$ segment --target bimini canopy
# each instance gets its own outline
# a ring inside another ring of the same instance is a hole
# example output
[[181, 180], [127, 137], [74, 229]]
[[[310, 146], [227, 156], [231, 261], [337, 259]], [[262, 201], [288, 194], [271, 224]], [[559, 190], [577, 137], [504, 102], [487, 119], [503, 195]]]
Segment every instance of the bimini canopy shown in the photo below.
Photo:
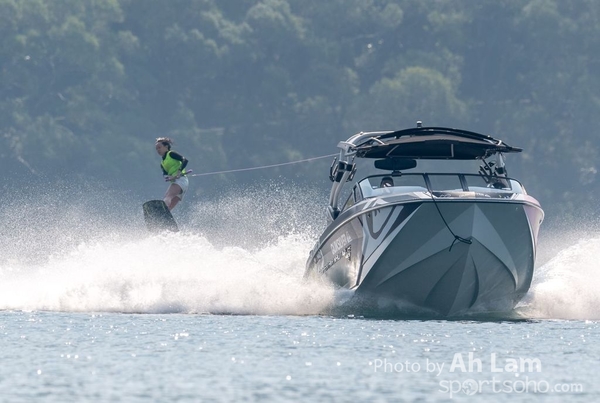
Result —
[[432, 159], [447, 159], [466, 160], [487, 158], [497, 153], [522, 152], [520, 148], [512, 147], [490, 136], [458, 129], [435, 127], [419, 127], [391, 132], [380, 132], [360, 133], [343, 142], [338, 146], [361, 158], [374, 158], [378, 159], [391, 158]]

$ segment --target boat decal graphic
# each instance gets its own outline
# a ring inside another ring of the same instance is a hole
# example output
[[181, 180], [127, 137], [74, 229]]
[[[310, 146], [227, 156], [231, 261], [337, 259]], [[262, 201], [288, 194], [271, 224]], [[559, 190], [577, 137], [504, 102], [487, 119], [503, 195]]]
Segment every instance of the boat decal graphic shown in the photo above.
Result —
[[348, 231], [347, 231], [334, 240], [332, 242], [330, 246], [331, 247], [331, 251], [333, 255], [337, 255], [340, 250], [341, 250], [352, 241], [352, 238]]
[[396, 220], [392, 226], [388, 234], [393, 233], [396, 228], [401, 224], [409, 217], [410, 217], [415, 210], [422, 204], [420, 203], [411, 203], [403, 206], [403, 208]]
[[319, 268], [317, 268], [318, 272], [322, 274], [326, 273], [332, 266], [343, 258], [345, 258], [349, 261], [351, 261], [351, 245], [349, 245], [341, 251], [341, 253], [335, 255], [331, 261]]
[[[398, 206], [393, 206], [389, 209], [383, 209], [374, 211], [367, 215], [366, 223], [370, 234], [373, 239], [378, 239], [382, 232], [386, 227], [389, 221], [394, 214], [394, 212]], [[374, 219], [373, 219], [376, 214], [383, 214], [383, 211], [385, 211], [388, 210], [389, 212], [385, 219], [383, 223], [377, 231], [375, 231], [374, 226]]]

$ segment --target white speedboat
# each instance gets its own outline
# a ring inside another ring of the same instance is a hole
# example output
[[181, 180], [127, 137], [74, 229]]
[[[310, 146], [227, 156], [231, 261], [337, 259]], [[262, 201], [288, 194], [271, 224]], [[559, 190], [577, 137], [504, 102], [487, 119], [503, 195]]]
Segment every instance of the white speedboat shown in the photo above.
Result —
[[[533, 274], [538, 232], [544, 216], [538, 201], [527, 194], [523, 185], [517, 180], [507, 176], [503, 154], [523, 151], [489, 136], [467, 131], [440, 127], [422, 127], [419, 121], [416, 128], [397, 131], [361, 132], [338, 144], [340, 151], [330, 170], [330, 178], [333, 182], [328, 205], [328, 225], [311, 252], [307, 264], [305, 278], [318, 277], [353, 291], [355, 296], [396, 301], [445, 316], [455, 316], [476, 312], [502, 312], [512, 310], [529, 289]], [[436, 160], [475, 160], [479, 169], [471, 173], [455, 172], [412, 172], [420, 159]], [[353, 181], [358, 161], [372, 159], [375, 167], [383, 172], [357, 181], [349, 190], [348, 199], [342, 199], [344, 185]]]

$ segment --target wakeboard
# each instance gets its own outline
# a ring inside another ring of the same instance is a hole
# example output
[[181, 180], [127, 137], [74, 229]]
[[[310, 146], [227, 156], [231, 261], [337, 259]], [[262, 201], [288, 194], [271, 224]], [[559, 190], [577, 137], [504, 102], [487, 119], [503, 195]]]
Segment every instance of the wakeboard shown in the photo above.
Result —
[[144, 218], [147, 228], [151, 232], [158, 232], [165, 231], [178, 232], [178, 226], [166, 204], [163, 200], [151, 200], [144, 203], [143, 208]]

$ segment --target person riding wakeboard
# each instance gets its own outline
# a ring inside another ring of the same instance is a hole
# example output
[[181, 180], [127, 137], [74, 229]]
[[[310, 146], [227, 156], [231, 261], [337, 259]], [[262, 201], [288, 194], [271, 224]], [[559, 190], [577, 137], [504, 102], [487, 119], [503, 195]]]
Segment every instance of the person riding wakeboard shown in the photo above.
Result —
[[163, 199], [169, 210], [172, 210], [183, 198], [188, 189], [189, 183], [185, 169], [189, 161], [182, 155], [172, 150], [173, 140], [167, 137], [158, 137], [155, 142], [155, 147], [158, 154], [162, 157], [161, 166], [165, 180], [171, 182]]

